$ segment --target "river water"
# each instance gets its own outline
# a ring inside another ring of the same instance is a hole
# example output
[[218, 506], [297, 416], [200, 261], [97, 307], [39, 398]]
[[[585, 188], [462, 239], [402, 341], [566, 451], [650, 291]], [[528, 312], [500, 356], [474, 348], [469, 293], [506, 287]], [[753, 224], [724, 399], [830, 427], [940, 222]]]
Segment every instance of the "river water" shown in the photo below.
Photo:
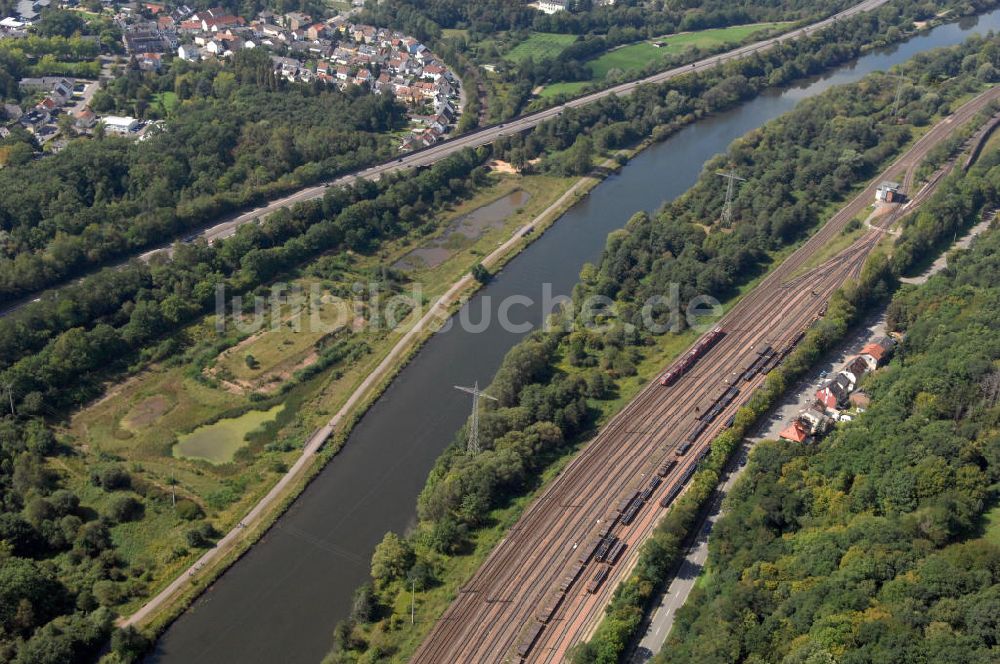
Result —
[[[490, 324], [481, 334], [468, 333], [459, 325], [433, 336], [355, 428], [342, 452], [325, 467], [271, 531], [191, 606], [161, 637], [149, 661], [168, 664], [318, 662], [329, 649], [333, 625], [348, 614], [353, 590], [368, 579], [369, 556], [386, 531], [402, 532], [415, 521], [415, 500], [434, 462], [468, 417], [472, 400], [452, 386], [488, 383], [506, 352], [524, 336]], [[769, 91], [737, 108], [698, 122], [645, 151], [601, 184], [515, 259], [466, 306], [470, 321], [480, 321], [484, 310], [495, 316], [499, 302], [510, 295], [528, 295], [536, 304], [511, 310], [511, 321], [542, 321], [544, 283], [551, 284], [551, 294], [569, 294], [584, 263], [597, 261], [609, 232], [622, 227], [637, 210], [653, 211], [694, 184], [706, 160], [725, 150], [731, 141], [790, 110], [798, 101], [906, 60], [921, 51], [959, 43], [971, 33], [1000, 29], [1000, 10], [979, 17], [939, 27], [898, 46], [871, 53], [824, 76], [785, 89]]]

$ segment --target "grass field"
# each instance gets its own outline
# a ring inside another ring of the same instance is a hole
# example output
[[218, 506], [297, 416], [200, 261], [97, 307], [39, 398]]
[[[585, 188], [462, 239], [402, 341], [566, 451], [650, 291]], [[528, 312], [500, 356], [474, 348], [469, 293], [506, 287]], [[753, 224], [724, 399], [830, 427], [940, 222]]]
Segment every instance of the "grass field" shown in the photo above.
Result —
[[756, 33], [789, 25], [786, 23], [760, 23], [679, 34], [629, 45], [611, 50], [588, 62], [592, 75], [590, 81], [564, 82], [548, 85], [541, 94], [542, 98], [563, 94], [575, 94], [588, 84], [605, 80], [610, 71], [633, 72], [641, 70], [649, 64], [673, 55], [678, 55], [692, 48], [713, 50], [728, 45], [736, 45]]
[[558, 56], [563, 50], [577, 39], [575, 35], [544, 33], [533, 33], [528, 39], [519, 44], [506, 54], [505, 58], [510, 61], [518, 63], [530, 57], [536, 61], [554, 58]]
[[167, 92], [156, 93], [154, 96], [154, 103], [162, 107], [163, 111], [167, 114], [173, 111], [179, 102], [177, 95], [171, 91], [165, 91]]
[[[74, 491], [102, 513], [115, 496], [91, 484], [90, 471], [106, 463], [120, 464], [132, 475], [134, 487], [147, 508], [142, 521], [115, 525], [110, 531], [123, 556], [149, 570], [133, 596], [113, 603], [123, 614], [135, 609], [148, 591], [161, 586], [188, 566], [201, 551], [188, 546], [184, 534], [194, 525], [178, 516], [172, 500], [194, 502], [220, 533], [230, 529], [296, 459], [306, 438], [343, 404], [403, 334], [405, 330], [368, 329], [336, 337], [365, 351], [339, 360], [281, 395], [260, 403], [257, 389], [233, 389], [240, 379], [254, 380], [269, 372], [287, 374], [315, 354], [316, 342], [329, 335], [296, 332], [284, 322], [247, 337], [226, 328], [230, 337], [219, 337], [211, 316], [190, 326], [180, 336], [198, 341], [193, 349], [169, 363], [149, 365], [132, 377], [110, 388], [103, 398], [78, 411], [59, 435], [79, 453], [52, 458], [51, 470], [60, 474]], [[448, 244], [449, 257], [435, 267], [412, 269], [402, 279], [421, 284], [424, 304], [435, 299], [514, 231], [557, 200], [576, 179], [496, 174], [493, 182], [464, 201], [437, 212], [431, 233], [411, 235], [391, 242], [375, 255], [339, 254], [315, 260], [290, 279], [307, 293], [316, 282], [343, 295], [355, 281], [366, 283], [379, 266], [392, 264], [411, 251], [439, 240], [454, 220], [521, 189], [531, 195], [522, 206], [473, 241]], [[227, 382], [213, 380], [213, 371], [229, 373]], [[252, 368], [245, 360], [248, 352], [257, 360]]]
[[545, 87], [540, 93], [540, 97], [547, 98], [565, 94], [570, 95], [575, 95], [588, 85], [594, 81], [575, 81], [571, 82], [561, 82], [552, 84]]
[[[211, 370], [216, 377], [234, 382], [243, 388], [271, 392], [291, 376], [294, 371], [315, 358], [317, 342], [343, 328], [351, 321], [351, 315], [346, 302], [334, 299], [320, 291], [321, 284], [316, 279], [301, 279], [296, 284], [303, 289], [296, 305], [305, 314], [296, 321], [292, 321], [293, 309], [287, 309], [288, 320], [278, 320], [264, 325], [262, 331], [221, 353]], [[314, 328], [309, 323], [314, 315], [324, 325]]]

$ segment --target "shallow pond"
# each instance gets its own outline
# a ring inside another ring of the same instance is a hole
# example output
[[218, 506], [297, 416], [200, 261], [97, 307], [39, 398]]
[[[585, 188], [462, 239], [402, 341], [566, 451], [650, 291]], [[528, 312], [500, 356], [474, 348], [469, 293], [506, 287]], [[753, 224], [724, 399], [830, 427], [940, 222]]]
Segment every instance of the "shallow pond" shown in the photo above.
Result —
[[236, 418], [226, 418], [198, 428], [191, 432], [178, 437], [178, 442], [172, 447], [174, 457], [205, 460], [215, 464], [221, 464], [231, 462], [236, 452], [247, 444], [246, 438], [248, 434], [275, 420], [284, 407], [283, 403], [266, 411], [252, 410]]
[[509, 216], [517, 211], [531, 198], [531, 193], [518, 189], [502, 197], [453, 220], [441, 235], [426, 245], [409, 252], [392, 266], [397, 269], [406, 270], [436, 267], [449, 258], [454, 251], [468, 245], [490, 230], [501, 227]]

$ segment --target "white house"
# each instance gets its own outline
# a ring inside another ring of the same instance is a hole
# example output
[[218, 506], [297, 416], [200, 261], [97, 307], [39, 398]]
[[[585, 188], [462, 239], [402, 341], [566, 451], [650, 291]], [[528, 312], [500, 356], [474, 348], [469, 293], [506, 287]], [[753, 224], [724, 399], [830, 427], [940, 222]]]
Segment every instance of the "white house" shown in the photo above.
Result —
[[539, 0], [538, 5], [538, 9], [544, 13], [549, 14], [554, 14], [558, 12], [566, 10], [566, 0]]
[[200, 50], [197, 46], [189, 45], [182, 45], [177, 49], [178, 57], [183, 60], [192, 61], [197, 61], [200, 57]]

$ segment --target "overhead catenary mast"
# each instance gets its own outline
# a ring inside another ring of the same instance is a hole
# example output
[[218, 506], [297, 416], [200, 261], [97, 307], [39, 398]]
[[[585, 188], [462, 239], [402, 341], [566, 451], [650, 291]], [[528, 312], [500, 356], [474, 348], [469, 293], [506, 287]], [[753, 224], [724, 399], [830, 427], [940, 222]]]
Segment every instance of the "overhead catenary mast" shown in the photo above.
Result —
[[716, 174], [728, 180], [725, 203], [722, 211], [721, 224], [724, 228], [730, 226], [732, 222], [732, 202], [735, 191], [735, 185], [736, 181], [746, 181], [746, 179], [738, 176], [735, 171], [728, 172], [719, 172]]
[[484, 397], [496, 401], [497, 399], [479, 390], [477, 381], [472, 388], [460, 386], [455, 386], [456, 389], [473, 395], [472, 414], [467, 443], [467, 453], [472, 456], [478, 455], [481, 450], [479, 443], [479, 412], [478, 414], [479, 398]]

